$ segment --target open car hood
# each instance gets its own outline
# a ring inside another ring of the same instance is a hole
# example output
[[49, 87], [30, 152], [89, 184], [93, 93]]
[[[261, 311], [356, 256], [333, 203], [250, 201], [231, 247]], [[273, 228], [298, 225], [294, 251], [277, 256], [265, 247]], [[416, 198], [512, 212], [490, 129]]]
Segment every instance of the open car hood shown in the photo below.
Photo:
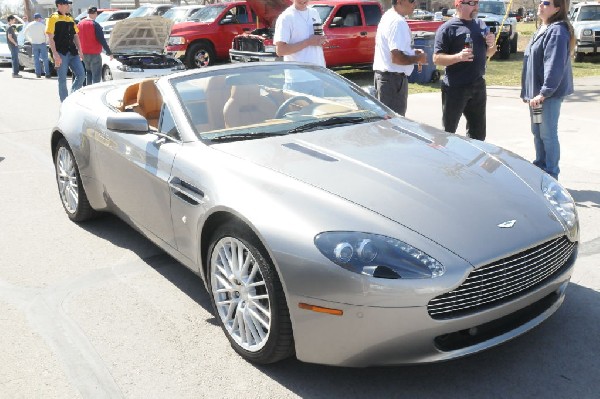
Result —
[[292, 4], [292, 0], [247, 0], [247, 2], [252, 8], [254, 10], [260, 21], [264, 22], [268, 26], [274, 26], [276, 20], [279, 15], [288, 7]]
[[127, 18], [116, 23], [110, 37], [109, 46], [113, 53], [127, 53], [145, 51], [150, 53], [154, 52], [161, 53], [163, 52], [170, 34], [173, 21], [169, 19], [158, 16], [148, 16], [150, 17]]

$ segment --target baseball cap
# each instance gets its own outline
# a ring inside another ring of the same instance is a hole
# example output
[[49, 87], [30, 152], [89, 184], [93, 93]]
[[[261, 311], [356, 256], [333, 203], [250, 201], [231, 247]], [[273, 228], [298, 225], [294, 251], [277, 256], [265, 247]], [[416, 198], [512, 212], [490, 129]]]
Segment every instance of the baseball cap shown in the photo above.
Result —
[[55, 0], [55, 4], [57, 5], [62, 4], [72, 4], [72, 1], [68, 0]]
[[97, 7], [92, 7], [94, 6], [90, 7], [89, 7], [87, 11], [88, 14], [96, 14], [98, 10], [97, 11]]
[[33, 19], [43, 18], [42, 17], [40, 13], [36, 13], [33, 15]]

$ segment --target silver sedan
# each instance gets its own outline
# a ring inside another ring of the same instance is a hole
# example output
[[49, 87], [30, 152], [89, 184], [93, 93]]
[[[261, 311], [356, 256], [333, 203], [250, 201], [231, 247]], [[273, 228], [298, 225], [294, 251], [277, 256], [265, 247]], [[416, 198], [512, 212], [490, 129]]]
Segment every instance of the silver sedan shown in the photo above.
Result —
[[562, 303], [577, 254], [580, 226], [572, 198], [558, 182], [517, 155], [490, 144], [448, 134], [400, 117], [356, 86], [327, 69], [290, 62], [227, 65], [175, 74], [156, 79], [98, 84], [74, 93], [63, 102], [57, 126], [52, 131], [51, 145], [60, 197], [68, 217], [79, 224], [105, 212], [115, 213], [200, 276], [212, 300], [215, 314], [234, 350], [248, 361], [270, 363], [295, 355], [301, 361], [344, 366], [365, 366], [439, 361], [471, 354], [499, 344], [532, 329], [555, 312]]

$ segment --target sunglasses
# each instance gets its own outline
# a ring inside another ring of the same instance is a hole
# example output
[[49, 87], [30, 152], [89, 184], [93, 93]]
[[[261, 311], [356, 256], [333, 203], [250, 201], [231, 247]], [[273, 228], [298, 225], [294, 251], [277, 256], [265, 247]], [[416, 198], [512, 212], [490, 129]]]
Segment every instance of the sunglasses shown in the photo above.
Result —
[[460, 3], [462, 4], [471, 6], [475, 6], [478, 5], [479, 1], [464, 1]]
[[540, 1], [540, 4], [546, 6], [552, 5], [551, 4], [551, 2], [549, 1], [543, 0], [545, 1]]

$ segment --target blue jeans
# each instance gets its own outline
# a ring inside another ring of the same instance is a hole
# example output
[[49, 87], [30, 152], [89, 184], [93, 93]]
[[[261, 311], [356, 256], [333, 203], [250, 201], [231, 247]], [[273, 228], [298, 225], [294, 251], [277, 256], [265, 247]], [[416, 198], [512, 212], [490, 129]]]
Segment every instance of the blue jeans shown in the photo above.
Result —
[[84, 54], [83, 61], [85, 66], [86, 74], [86, 80], [85, 84], [90, 85], [94, 83], [98, 83], [101, 81], [102, 67], [102, 60], [100, 54]]
[[[536, 154], [534, 164], [558, 180], [560, 170], [558, 165], [560, 157], [560, 145], [558, 139], [558, 121], [563, 98], [548, 97], [544, 100], [542, 111], [542, 122], [538, 124], [531, 122], [531, 130], [534, 136], [534, 143]], [[530, 118], [531, 116], [531, 107], [530, 109]]]
[[61, 58], [61, 63], [57, 70], [58, 79], [59, 95], [61, 103], [68, 96], [69, 92], [67, 88], [67, 77], [68, 69], [70, 68], [73, 74], [73, 80], [72, 82], [71, 93], [74, 92], [82, 87], [85, 76], [83, 65], [78, 55], [73, 55], [69, 53], [65, 54], [59, 53]]
[[40, 44], [32, 44], [32, 50], [34, 61], [34, 66], [36, 75], [39, 76], [42, 74], [41, 68], [43, 62], [43, 70], [46, 76], [50, 76], [48, 53], [47, 46], [44, 42]]
[[14, 46], [9, 46], [9, 47], [11, 54], [11, 59], [12, 65], [13, 75], [18, 75], [19, 73], [20, 65], [19, 67], [18, 54], [18, 47]]

